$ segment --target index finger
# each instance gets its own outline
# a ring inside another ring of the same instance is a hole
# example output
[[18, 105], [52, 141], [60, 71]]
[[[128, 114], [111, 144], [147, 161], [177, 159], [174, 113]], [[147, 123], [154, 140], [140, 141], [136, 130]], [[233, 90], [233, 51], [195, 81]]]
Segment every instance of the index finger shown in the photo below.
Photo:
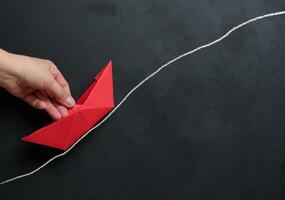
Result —
[[53, 76], [58, 83], [70, 94], [70, 88], [68, 83], [62, 74], [56, 66], [57, 65], [52, 64], [50, 70]]

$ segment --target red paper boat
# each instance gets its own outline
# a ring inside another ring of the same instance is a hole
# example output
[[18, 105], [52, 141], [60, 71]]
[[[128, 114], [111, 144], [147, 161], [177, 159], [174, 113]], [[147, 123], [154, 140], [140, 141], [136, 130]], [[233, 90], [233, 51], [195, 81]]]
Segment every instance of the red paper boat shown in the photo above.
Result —
[[69, 115], [62, 119], [54, 122], [25, 137], [21, 139], [25, 141], [65, 150], [67, 149], [74, 143], [110, 111], [114, 106], [113, 90], [112, 69], [112, 65], [111, 60], [107, 65], [95, 78], [95, 80], [87, 90], [83, 94], [76, 103], [76, 105], [71, 109], [69, 109]]

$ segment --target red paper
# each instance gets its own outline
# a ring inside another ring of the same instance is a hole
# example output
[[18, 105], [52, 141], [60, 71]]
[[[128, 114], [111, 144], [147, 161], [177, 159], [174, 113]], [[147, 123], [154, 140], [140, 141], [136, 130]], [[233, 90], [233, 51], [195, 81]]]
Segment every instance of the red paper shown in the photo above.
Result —
[[94, 81], [91, 85], [83, 94], [78, 100], [73, 108], [68, 110], [69, 115], [62, 119], [54, 122], [25, 137], [21, 139], [25, 141], [47, 146], [57, 148], [62, 150], [66, 150], [73, 144], [92, 127], [110, 111], [114, 106], [113, 88], [112, 71], [112, 62], [110, 61], [102, 71], [96, 76]]

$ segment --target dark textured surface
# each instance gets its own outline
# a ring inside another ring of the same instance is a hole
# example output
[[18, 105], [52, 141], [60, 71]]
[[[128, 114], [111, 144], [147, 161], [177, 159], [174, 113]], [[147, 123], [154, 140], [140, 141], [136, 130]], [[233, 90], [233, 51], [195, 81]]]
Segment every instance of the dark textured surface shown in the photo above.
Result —
[[[53, 163], [34, 176], [0, 187], [0, 199], [58, 199], [62, 200], [83, 199], [229, 199], [285, 199], [285, 55], [285, 16], [279, 16], [252, 24], [235, 33], [231, 37], [219, 44], [188, 57], [172, 65], [142, 87], [102, 126], [91, 134], [83, 141], [67, 156]], [[78, 97], [88, 85], [94, 76], [109, 59], [113, 60], [116, 102], [120, 100], [134, 85], [159, 66], [178, 55], [216, 38], [232, 27], [247, 19], [270, 12], [285, 9], [284, 0], [253, 0], [249, 1], [227, 0], [193, 0], [93, 1], [81, 0], [15, 1], [1, 0], [0, 5], [0, 47], [10, 51], [54, 60], [70, 83], [74, 96]], [[1, 142], [0, 149], [0, 181], [33, 169], [59, 152], [54, 150], [22, 142], [20, 138], [49, 122], [47, 115], [34, 110], [27, 105], [1, 90], [0, 121]]]

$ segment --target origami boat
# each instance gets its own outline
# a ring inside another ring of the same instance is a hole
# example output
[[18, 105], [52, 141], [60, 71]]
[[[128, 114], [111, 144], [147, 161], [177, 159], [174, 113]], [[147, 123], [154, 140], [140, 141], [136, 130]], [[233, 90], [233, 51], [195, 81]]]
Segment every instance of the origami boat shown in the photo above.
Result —
[[67, 149], [73, 144], [92, 127], [106, 115], [114, 106], [113, 88], [112, 69], [112, 62], [110, 61], [99, 73], [95, 78], [94, 82], [91, 85], [83, 94], [78, 100], [73, 108], [68, 110], [68, 116], [60, 120], [54, 122], [25, 137], [21, 139], [25, 141], [47, 146], [63, 150]]

